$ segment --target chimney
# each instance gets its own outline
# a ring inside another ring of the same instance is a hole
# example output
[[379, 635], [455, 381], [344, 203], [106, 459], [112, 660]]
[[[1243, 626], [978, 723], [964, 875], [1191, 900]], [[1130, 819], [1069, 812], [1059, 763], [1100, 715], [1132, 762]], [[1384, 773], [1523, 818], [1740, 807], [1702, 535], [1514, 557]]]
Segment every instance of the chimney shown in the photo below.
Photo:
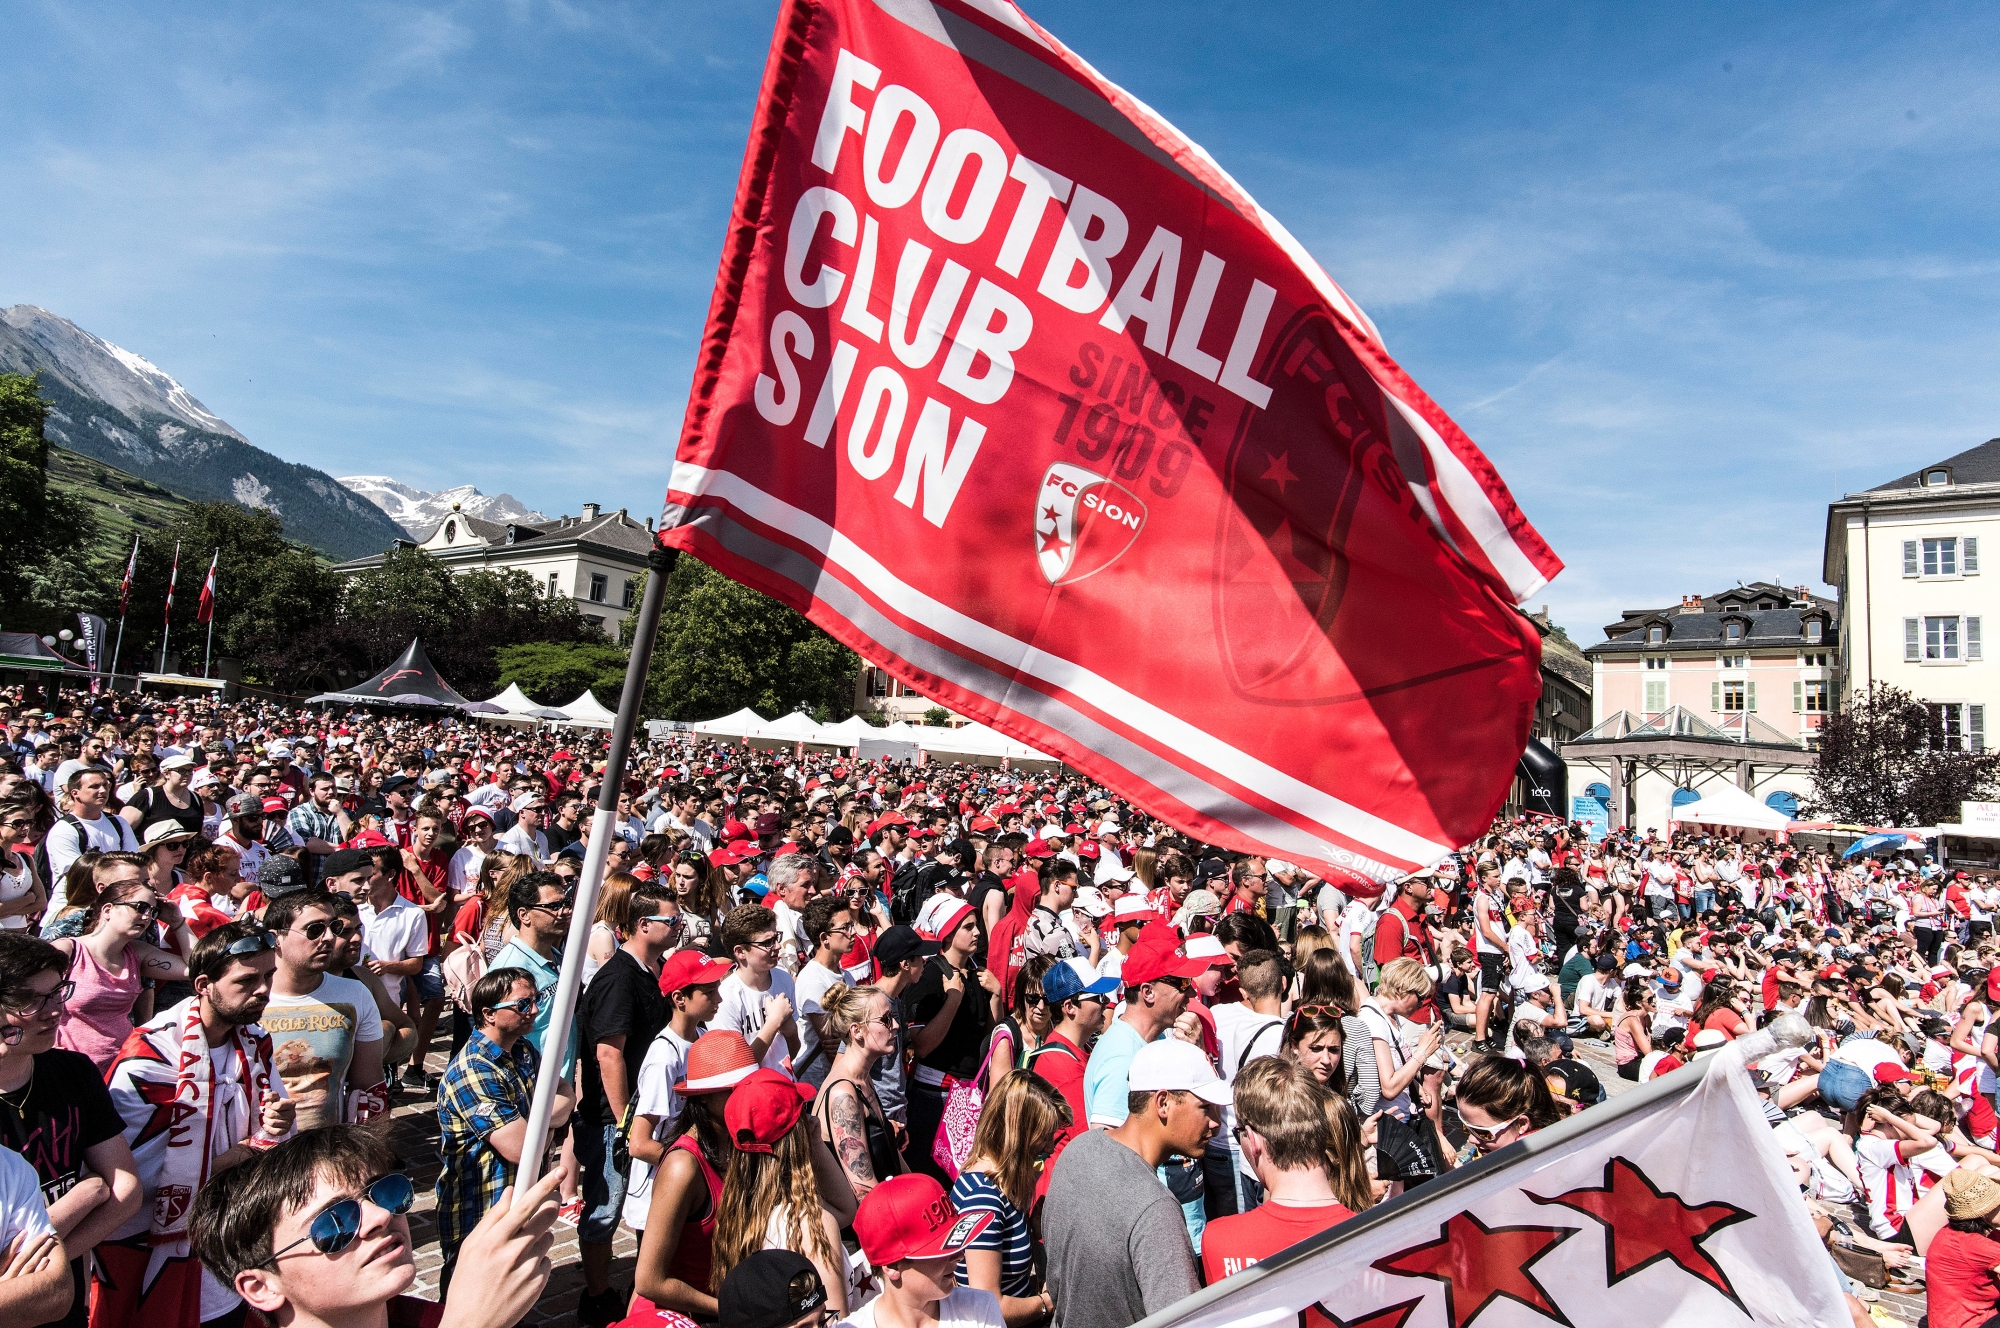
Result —
[[1683, 595], [1681, 603], [1681, 613], [1700, 613], [1703, 608], [1703, 597], [1699, 594]]
[[654, 526], [654, 522], [653, 517], [649, 516], [645, 518], [645, 526], [648, 531], [652, 533]]
[[599, 504], [593, 502], [582, 505], [582, 522], [593, 522], [598, 519], [600, 512]]

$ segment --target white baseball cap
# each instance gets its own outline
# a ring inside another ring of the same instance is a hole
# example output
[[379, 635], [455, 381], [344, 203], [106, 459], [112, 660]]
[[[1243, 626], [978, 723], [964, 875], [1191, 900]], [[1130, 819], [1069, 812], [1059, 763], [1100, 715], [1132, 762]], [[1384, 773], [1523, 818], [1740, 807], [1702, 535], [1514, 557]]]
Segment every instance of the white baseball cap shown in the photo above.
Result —
[[1128, 1089], [1133, 1092], [1190, 1091], [1206, 1103], [1229, 1106], [1233, 1101], [1233, 1088], [1220, 1078], [1204, 1053], [1193, 1044], [1168, 1036], [1146, 1044], [1133, 1056], [1128, 1073]]
[[1158, 914], [1143, 895], [1127, 894], [1116, 901], [1113, 907], [1113, 918], [1119, 921], [1157, 917]]
[[1110, 865], [1101, 869], [1101, 879], [1121, 883], [1126, 883], [1136, 879], [1136, 874], [1121, 862]]
[[1198, 933], [1187, 938], [1184, 947], [1184, 953], [1191, 958], [1206, 958], [1226, 962], [1233, 962], [1221, 940], [1213, 934], [1205, 933]]

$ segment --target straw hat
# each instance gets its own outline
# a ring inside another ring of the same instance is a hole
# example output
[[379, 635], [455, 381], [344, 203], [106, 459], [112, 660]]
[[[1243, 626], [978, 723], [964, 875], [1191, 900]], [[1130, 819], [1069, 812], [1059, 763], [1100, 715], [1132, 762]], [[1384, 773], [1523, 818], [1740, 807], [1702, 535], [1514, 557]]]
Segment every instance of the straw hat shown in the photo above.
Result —
[[2000, 1179], [1990, 1173], [1974, 1171], [1961, 1167], [1947, 1174], [1942, 1183], [1948, 1217], [1953, 1220], [1977, 1219], [2000, 1209]]

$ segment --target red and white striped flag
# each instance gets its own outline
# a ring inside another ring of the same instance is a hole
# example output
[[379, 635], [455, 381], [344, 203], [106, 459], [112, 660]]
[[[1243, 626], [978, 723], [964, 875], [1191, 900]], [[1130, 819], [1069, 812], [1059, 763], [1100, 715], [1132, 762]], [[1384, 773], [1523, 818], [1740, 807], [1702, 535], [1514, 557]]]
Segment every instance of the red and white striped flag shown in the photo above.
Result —
[[217, 569], [219, 562], [219, 548], [213, 558], [200, 594], [196, 623], [206, 623], [212, 621], [217, 585]]
[[166, 597], [163, 619], [170, 627], [173, 601], [175, 591], [177, 584], [179, 545], [177, 540]]
[[120, 615], [122, 619], [128, 611], [130, 594], [136, 573], [136, 561], [139, 548], [139, 537], [135, 535], [134, 545], [126, 567], [120, 589]]
[[1145, 1320], [1136, 1328], [1211, 1328], [1292, 1325], [1300, 1311], [1333, 1328], [1484, 1328], [1536, 1324], [1641, 1328], [1713, 1328], [1729, 1324], [1782, 1325], [1786, 1328], [1852, 1328], [1842, 1289], [1750, 1082], [1743, 1058], [1773, 1049], [1770, 1034], [1761, 1033], [1528, 1139], [1237, 1273]]
[[1005, 0], [785, 0], [766, 70], [667, 501], [661, 540], [792, 606], [918, 692], [1074, 765], [1198, 839], [1299, 862], [1368, 891], [1478, 835], [1504, 799], [1540, 693], [1538, 633], [1514, 608], [1561, 568], [1485, 456], [1389, 355], [1372, 323], [1292, 236], [1202, 150]]

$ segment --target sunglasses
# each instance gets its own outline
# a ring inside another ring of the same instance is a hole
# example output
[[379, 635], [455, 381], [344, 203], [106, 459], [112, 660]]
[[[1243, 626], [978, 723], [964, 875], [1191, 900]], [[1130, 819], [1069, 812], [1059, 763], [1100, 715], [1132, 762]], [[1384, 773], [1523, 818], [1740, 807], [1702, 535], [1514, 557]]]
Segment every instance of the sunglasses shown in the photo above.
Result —
[[683, 921], [681, 914], [671, 915], [646, 915], [639, 920], [643, 923], [655, 923], [678, 927]]
[[394, 1215], [406, 1214], [413, 1205], [415, 1194], [413, 1183], [401, 1173], [392, 1173], [369, 1183], [360, 1196], [341, 1199], [320, 1212], [311, 1222], [307, 1235], [274, 1252], [270, 1259], [272, 1263], [298, 1246], [310, 1242], [315, 1250], [322, 1255], [337, 1254], [352, 1244], [361, 1229], [361, 1198]]
[[337, 939], [345, 939], [354, 929], [347, 922], [336, 920], [320, 920], [298, 925], [291, 929], [296, 932], [302, 932], [308, 940], [317, 941], [330, 932]]
[[[49, 992], [38, 996], [30, 993], [9, 1013], [28, 1018], [33, 1018], [45, 1013], [52, 1007], [61, 1009], [74, 994], [76, 985], [74, 981], [65, 981]], [[23, 1031], [19, 1026], [8, 1026], [0, 1034], [0, 1040], [6, 1045], [18, 1044]]]
[[277, 935], [269, 930], [242, 937], [226, 945], [224, 953], [230, 956], [252, 955], [277, 948]]
[[495, 1010], [506, 1010], [520, 1013], [525, 1016], [532, 1015], [538, 1012], [539, 1006], [539, 996], [534, 997], [520, 998], [496, 1004], [488, 1008]]
[[149, 921], [157, 917], [159, 910], [158, 904], [141, 904], [129, 901], [117, 901], [115, 906], [131, 909], [141, 921]]

